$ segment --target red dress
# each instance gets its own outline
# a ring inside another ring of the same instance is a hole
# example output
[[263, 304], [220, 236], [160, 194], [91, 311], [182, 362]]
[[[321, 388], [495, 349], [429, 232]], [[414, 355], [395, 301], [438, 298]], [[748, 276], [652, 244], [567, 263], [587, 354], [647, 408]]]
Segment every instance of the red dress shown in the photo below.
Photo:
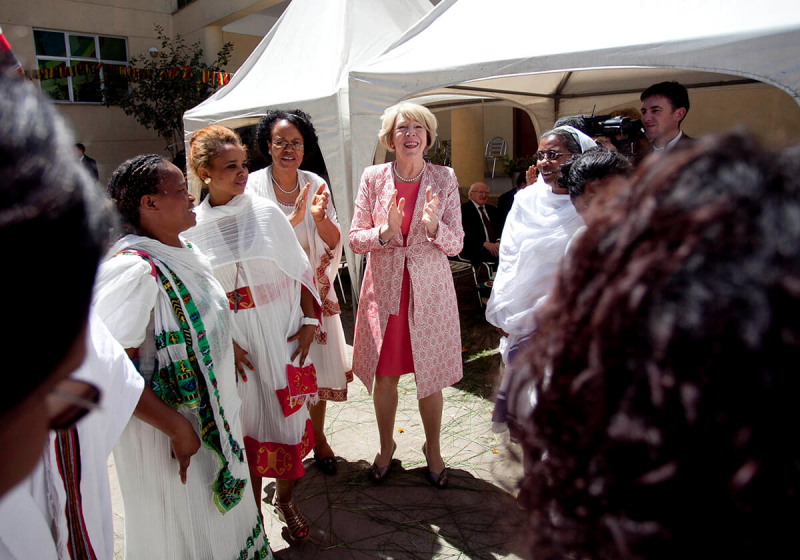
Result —
[[[411, 343], [411, 338], [409, 324], [410, 278], [407, 266], [404, 266], [399, 311], [398, 315], [390, 315], [381, 349], [376, 375], [381, 376], [398, 376], [415, 371]], [[405, 246], [410, 228], [415, 205], [421, 182], [406, 183], [395, 180], [395, 187], [397, 191], [397, 202], [403, 197], [406, 201], [403, 210], [401, 229]]]

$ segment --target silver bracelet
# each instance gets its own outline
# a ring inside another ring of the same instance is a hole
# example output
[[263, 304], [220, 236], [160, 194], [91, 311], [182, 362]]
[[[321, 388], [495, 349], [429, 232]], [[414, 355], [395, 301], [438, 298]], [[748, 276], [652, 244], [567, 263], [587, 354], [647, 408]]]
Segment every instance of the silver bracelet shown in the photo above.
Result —
[[314, 317], [311, 317], [303, 316], [301, 322], [302, 326], [311, 325], [316, 327], [320, 325], [320, 323], [318, 319]]

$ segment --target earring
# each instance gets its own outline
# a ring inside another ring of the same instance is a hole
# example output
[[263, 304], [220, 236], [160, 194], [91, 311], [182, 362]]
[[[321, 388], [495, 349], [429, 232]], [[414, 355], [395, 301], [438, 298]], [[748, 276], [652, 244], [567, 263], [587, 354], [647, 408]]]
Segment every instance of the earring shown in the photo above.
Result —
[[209, 177], [205, 178], [204, 181], [203, 181], [205, 185], [209, 185], [211, 181], [211, 179], [212, 178]]

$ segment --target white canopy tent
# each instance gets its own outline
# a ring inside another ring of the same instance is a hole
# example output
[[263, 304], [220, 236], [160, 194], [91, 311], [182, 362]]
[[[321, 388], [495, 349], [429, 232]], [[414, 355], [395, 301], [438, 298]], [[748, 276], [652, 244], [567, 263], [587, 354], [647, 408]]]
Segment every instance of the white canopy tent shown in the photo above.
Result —
[[[350, 135], [348, 97], [348, 72], [355, 65], [362, 64], [380, 54], [396, 39], [432, 8], [430, 0], [393, 0], [389, 3], [372, 0], [293, 0], [279, 20], [268, 33], [227, 85], [201, 104], [184, 114], [184, 124], [187, 144], [191, 133], [210, 124], [220, 124], [233, 128], [255, 124], [268, 109], [301, 109], [311, 116], [319, 137], [321, 150], [325, 161], [337, 210], [346, 236], [352, 214], [353, 197], [350, 191]], [[355, 261], [345, 240], [349, 264]]]
[[726, 89], [760, 87], [756, 81], [776, 86], [800, 103], [800, 67], [797, 63], [800, 44], [800, 4], [793, 0], [764, 0], [754, 5], [750, 0], [705, 1], [679, 0], [666, 4], [643, 0], [575, 0], [565, 7], [528, 0], [443, 0], [381, 56], [350, 73], [350, 125], [353, 132], [352, 183], [356, 190], [362, 169], [372, 163], [381, 112], [387, 107], [416, 95], [448, 92], [496, 97], [526, 109], [540, 133], [560, 116], [592, 111], [594, 106], [609, 107], [635, 99], [648, 85], [670, 79], [692, 86]]

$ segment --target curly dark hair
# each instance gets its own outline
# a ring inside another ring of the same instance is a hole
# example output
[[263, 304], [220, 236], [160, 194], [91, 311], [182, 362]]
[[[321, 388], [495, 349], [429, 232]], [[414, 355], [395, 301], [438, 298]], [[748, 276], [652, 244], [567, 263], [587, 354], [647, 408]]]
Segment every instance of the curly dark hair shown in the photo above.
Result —
[[[116, 216], [103, 192], [76, 159], [72, 136], [52, 103], [26, 81], [0, 75], [0, 226], [0, 242], [7, 268], [0, 281], [0, 293], [5, 293], [3, 315], [10, 322], [2, 337], [6, 351], [4, 360], [13, 388], [0, 393], [0, 415], [12, 408], [32, 392], [59, 364], [85, 327], [97, 265], [110, 241], [110, 233], [116, 224]], [[37, 307], [40, 300], [53, 306], [47, 313]]]
[[601, 147], [591, 148], [581, 154], [575, 154], [566, 162], [560, 166], [557, 182], [559, 187], [569, 192], [571, 200], [583, 195], [585, 187], [590, 182], [603, 179], [610, 176], [619, 175], [625, 176], [632, 172], [633, 166], [626, 157], [616, 151], [610, 151]]
[[140, 226], [139, 207], [142, 196], [158, 193], [158, 185], [162, 178], [164, 166], [169, 161], [165, 158], [155, 154], [146, 154], [136, 156], [125, 161], [113, 172], [106, 191], [113, 200], [129, 231], [134, 233]]
[[256, 144], [260, 154], [266, 159], [268, 166], [273, 162], [269, 150], [269, 145], [272, 140], [272, 130], [275, 124], [281, 120], [286, 120], [297, 127], [303, 138], [304, 146], [304, 158], [316, 152], [319, 142], [317, 134], [309, 115], [301, 110], [297, 109], [290, 110], [270, 110], [260, 119], [257, 127], [255, 136]]
[[[775, 156], [742, 134], [732, 134], [703, 140], [689, 149], [649, 161], [638, 172], [623, 200], [608, 208], [575, 244], [563, 263], [549, 301], [538, 317], [531, 349], [514, 367], [509, 403], [512, 429], [521, 437], [527, 459], [533, 464], [523, 485], [530, 512], [532, 558], [543, 559], [767, 558], [794, 549], [794, 528], [800, 516], [800, 441], [797, 437], [800, 340], [800, 149]], [[534, 409], [527, 405], [534, 389], [539, 400]]]

